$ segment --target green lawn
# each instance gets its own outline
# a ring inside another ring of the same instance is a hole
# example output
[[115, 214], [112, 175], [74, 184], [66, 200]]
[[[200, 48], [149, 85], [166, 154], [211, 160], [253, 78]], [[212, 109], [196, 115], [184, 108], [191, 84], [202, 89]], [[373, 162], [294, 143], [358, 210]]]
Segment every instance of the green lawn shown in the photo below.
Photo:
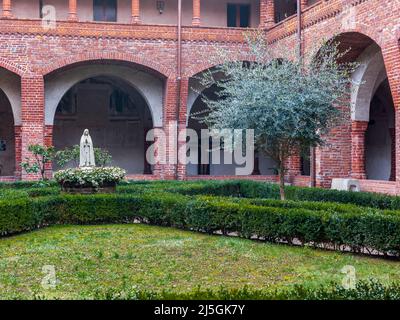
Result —
[[[239, 288], [248, 285], [257, 288], [289, 286], [295, 284], [305, 284], [311, 286], [328, 283], [332, 281], [340, 282], [343, 276], [341, 269], [346, 265], [353, 265], [356, 269], [358, 279], [376, 278], [384, 282], [400, 280], [400, 262], [390, 261], [334, 252], [269, 244], [240, 239], [206, 235], [173, 229], [140, 225], [104, 225], [100, 226], [58, 226], [8, 238], [0, 239], [0, 298], [20, 297], [29, 298], [35, 293], [50, 298], [90, 298], [94, 291], [135, 286], [140, 289], [160, 290], [165, 289], [187, 291], [200, 285], [203, 289], [224, 287]], [[57, 286], [53, 289], [43, 289], [41, 283], [44, 275], [42, 268], [47, 265], [54, 265], [57, 277]]]

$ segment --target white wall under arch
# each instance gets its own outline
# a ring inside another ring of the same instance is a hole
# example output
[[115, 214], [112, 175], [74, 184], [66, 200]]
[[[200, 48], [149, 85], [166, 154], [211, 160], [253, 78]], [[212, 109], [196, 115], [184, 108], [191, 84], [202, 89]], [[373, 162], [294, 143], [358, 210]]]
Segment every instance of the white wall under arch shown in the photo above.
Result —
[[162, 80], [154, 76], [139, 70], [124, 66], [116, 65], [109, 65], [96, 64], [92, 65], [81, 66], [58, 73], [56, 76], [51, 76], [45, 79], [45, 121], [46, 125], [53, 125], [55, 116], [56, 110], [60, 101], [66, 92], [77, 83], [89, 78], [99, 76], [110, 76], [117, 77], [126, 81], [141, 93], [149, 106], [153, 119], [153, 125], [156, 127], [162, 127], [163, 121], [163, 100], [164, 86]]
[[369, 121], [370, 113], [370, 105], [373, 97], [380, 84], [387, 78], [383, 56], [380, 47], [374, 43], [365, 50], [359, 57], [356, 62], [360, 64], [356, 71], [352, 74], [353, 86], [351, 92], [351, 112], [352, 120], [359, 121]]
[[9, 100], [13, 112], [14, 120], [14, 125], [19, 125], [22, 123], [21, 120], [21, 82], [19, 76], [5, 69], [0, 68], [0, 88], [5, 94]]

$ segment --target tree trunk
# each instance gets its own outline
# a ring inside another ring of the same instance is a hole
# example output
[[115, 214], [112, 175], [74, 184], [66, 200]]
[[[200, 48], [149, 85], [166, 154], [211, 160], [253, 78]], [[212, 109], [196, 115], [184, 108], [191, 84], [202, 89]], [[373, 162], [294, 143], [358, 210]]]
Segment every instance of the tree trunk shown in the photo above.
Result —
[[284, 165], [283, 161], [280, 161], [279, 175], [279, 179], [280, 195], [281, 200], [285, 200], [286, 199], [285, 194], [285, 172]]

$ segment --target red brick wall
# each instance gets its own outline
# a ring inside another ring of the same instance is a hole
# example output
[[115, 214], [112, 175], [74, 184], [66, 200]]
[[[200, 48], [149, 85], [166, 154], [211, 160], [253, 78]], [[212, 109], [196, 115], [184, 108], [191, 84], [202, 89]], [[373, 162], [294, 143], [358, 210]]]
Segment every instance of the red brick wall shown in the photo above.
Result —
[[[237, 59], [249, 59], [242, 29], [198, 27], [183, 27], [182, 64], [183, 80], [179, 89], [177, 79], [177, 29], [173, 26], [157, 26], [97, 23], [59, 22], [56, 30], [43, 31], [39, 20], [0, 20], [0, 42], [7, 45], [0, 46], [0, 66], [21, 76], [22, 102], [22, 126], [16, 128], [17, 163], [29, 156], [27, 146], [32, 143], [51, 143], [51, 129], [44, 126], [44, 86], [43, 77], [52, 72], [69, 65], [77, 63], [87, 63], [94, 60], [116, 60], [141, 66], [149, 72], [157, 74], [165, 82], [164, 127], [168, 121], [179, 121], [181, 129], [185, 124], [188, 86], [187, 82], [190, 77], [212, 66], [208, 58], [212, 53], [214, 45], [225, 48]], [[368, 36], [381, 46], [396, 108], [400, 105], [400, 52], [399, 47], [400, 29], [400, 1], [393, 0], [382, 5], [382, 0], [324, 0], [303, 10], [303, 51], [308, 52], [324, 39], [328, 39], [339, 33], [352, 32], [359, 32]], [[351, 127], [349, 121], [330, 132], [326, 146], [317, 150], [317, 185], [329, 187], [332, 177], [348, 177], [351, 173]], [[266, 37], [271, 45], [279, 43], [283, 46], [292, 47], [296, 45], [297, 19], [292, 17], [276, 25], [266, 32]], [[170, 179], [175, 178], [184, 179], [186, 170], [183, 166], [165, 165], [156, 167], [155, 177]], [[400, 161], [400, 146], [396, 143], [396, 168]], [[22, 174], [17, 170], [16, 175], [26, 179], [34, 179], [34, 176]], [[397, 178], [397, 189], [400, 193], [400, 170], [396, 170]], [[171, 157], [176, 151], [173, 146], [165, 146]], [[266, 5], [262, 11], [263, 17], [262, 22], [265, 26], [267, 9]], [[400, 117], [396, 111], [396, 127], [400, 127]], [[400, 140], [400, 130], [396, 130], [396, 140]], [[356, 36], [353, 43], [357, 46]], [[178, 100], [180, 104], [178, 115]]]

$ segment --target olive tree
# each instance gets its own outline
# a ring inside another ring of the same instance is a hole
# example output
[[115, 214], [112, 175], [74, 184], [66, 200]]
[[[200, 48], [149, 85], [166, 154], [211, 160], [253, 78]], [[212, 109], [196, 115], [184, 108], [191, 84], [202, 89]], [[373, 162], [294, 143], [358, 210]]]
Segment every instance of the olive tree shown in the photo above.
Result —
[[[218, 88], [217, 99], [202, 98], [208, 110], [200, 119], [211, 128], [220, 129], [254, 129], [256, 149], [269, 156], [276, 163], [279, 176], [281, 199], [285, 199], [285, 175], [289, 157], [302, 150], [324, 144], [324, 136], [347, 115], [350, 108], [345, 102], [350, 93], [351, 75], [356, 65], [342, 62], [346, 52], [340, 52], [338, 42], [326, 42], [307, 56], [300, 56], [286, 48], [278, 47], [274, 49], [265, 43], [263, 34], [246, 34], [249, 61], [244, 62], [233, 59], [228, 52], [217, 49], [211, 59], [220, 62], [217, 67], [201, 76], [200, 80], [205, 88], [215, 84]], [[224, 77], [214, 76], [222, 73]]]

